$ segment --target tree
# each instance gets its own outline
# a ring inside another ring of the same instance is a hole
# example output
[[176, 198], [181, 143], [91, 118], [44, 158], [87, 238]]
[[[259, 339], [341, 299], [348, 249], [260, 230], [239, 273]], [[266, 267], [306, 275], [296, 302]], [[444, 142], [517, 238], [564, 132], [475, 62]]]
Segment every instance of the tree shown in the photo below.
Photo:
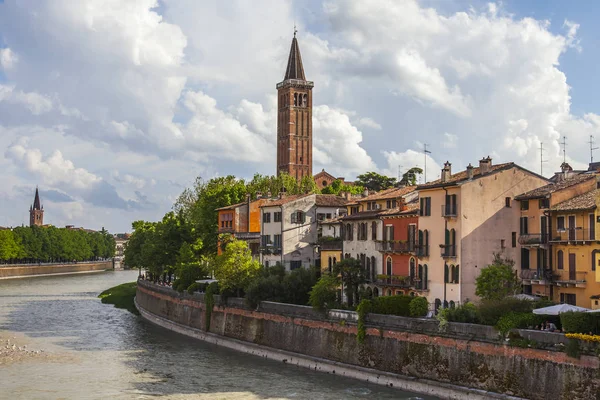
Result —
[[309, 295], [310, 297], [309, 302], [312, 307], [319, 310], [324, 310], [332, 307], [336, 303], [337, 297], [337, 290], [340, 284], [339, 277], [327, 274], [329, 275], [323, 275], [313, 287]]
[[366, 281], [363, 268], [359, 260], [352, 258], [345, 258], [333, 266], [333, 274], [340, 277], [343, 284], [347, 299], [348, 306], [352, 306], [358, 303], [359, 299], [359, 289]]
[[476, 295], [485, 300], [500, 300], [510, 295], [517, 294], [520, 290], [520, 284], [515, 270], [513, 269], [514, 261], [509, 259], [503, 258], [499, 253], [494, 253], [494, 258], [492, 263], [482, 269], [480, 274], [476, 279]]
[[417, 175], [419, 175], [423, 173], [422, 169], [418, 167], [414, 167], [412, 168], [411, 168], [403, 174], [401, 181], [399, 183], [403, 185], [409, 186], [413, 186], [416, 185], [417, 181]]
[[20, 257], [24, 252], [18, 237], [15, 236], [11, 230], [0, 230], [0, 260], [5, 260], [16, 259]]
[[370, 191], [379, 191], [387, 189], [396, 186], [397, 182], [396, 178], [392, 177], [388, 177], [374, 172], [367, 172], [367, 173], [357, 176], [357, 183]]
[[338, 195], [341, 193], [360, 194], [364, 192], [364, 186], [343, 184], [341, 180], [336, 179], [328, 186], [324, 187], [321, 191], [322, 194], [333, 194]]
[[258, 261], [252, 259], [251, 253], [246, 241], [232, 239], [226, 247], [222, 254], [216, 257], [215, 264], [215, 277], [219, 282], [219, 286], [221, 290], [236, 291], [239, 297], [241, 290], [246, 290], [251, 282], [259, 273], [262, 267]]

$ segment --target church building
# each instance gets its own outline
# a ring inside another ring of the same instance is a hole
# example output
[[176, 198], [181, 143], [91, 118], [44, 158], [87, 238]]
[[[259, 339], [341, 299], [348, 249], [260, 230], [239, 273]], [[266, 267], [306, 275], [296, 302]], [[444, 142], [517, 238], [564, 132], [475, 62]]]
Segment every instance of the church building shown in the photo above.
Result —
[[30, 226], [43, 226], [43, 218], [44, 210], [42, 205], [41, 205], [38, 188], [36, 187], [34, 202], [29, 211], [30, 215]]

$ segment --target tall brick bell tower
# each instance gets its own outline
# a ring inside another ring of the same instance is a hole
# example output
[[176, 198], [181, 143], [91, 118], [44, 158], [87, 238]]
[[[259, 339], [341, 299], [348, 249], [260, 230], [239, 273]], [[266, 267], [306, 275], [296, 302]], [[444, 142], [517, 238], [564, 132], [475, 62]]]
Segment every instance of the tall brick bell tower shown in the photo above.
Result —
[[30, 215], [30, 226], [35, 226], [33, 225], [42, 226], [43, 224], [43, 218], [44, 210], [42, 205], [41, 205], [38, 188], [36, 187], [34, 202], [29, 211]]
[[277, 147], [277, 174], [286, 173], [294, 177], [299, 181], [306, 176], [312, 176], [312, 90], [314, 83], [306, 80], [295, 29], [284, 80], [276, 85], [278, 94]]

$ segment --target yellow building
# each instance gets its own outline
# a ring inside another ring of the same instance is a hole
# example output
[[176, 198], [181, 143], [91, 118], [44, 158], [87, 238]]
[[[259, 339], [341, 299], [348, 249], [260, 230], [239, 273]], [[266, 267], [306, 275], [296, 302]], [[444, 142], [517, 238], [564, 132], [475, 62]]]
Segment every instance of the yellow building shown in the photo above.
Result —
[[554, 243], [551, 239], [551, 228], [556, 226], [550, 219], [550, 210], [565, 202], [575, 198], [596, 188], [596, 178], [594, 174], [583, 174], [573, 176], [561, 175], [560, 180], [519, 195], [515, 197], [520, 214], [518, 240], [520, 255], [520, 260], [517, 264], [519, 275], [522, 280], [524, 293], [537, 295], [553, 299], [555, 287], [552, 284], [552, 268], [554, 257], [552, 257]]
[[318, 221], [318, 245], [321, 264], [321, 273], [331, 273], [333, 265], [342, 260], [342, 254], [343, 244], [341, 236], [341, 217], [336, 217], [331, 219], [326, 219], [322, 221]]
[[598, 207], [600, 200], [600, 189], [593, 188], [593, 190], [577, 196], [551, 207], [551, 221], [550, 242], [552, 246], [552, 274], [553, 300], [562, 303], [566, 303], [582, 307], [598, 309], [600, 293], [600, 237], [596, 235], [597, 225], [600, 220], [600, 214]]

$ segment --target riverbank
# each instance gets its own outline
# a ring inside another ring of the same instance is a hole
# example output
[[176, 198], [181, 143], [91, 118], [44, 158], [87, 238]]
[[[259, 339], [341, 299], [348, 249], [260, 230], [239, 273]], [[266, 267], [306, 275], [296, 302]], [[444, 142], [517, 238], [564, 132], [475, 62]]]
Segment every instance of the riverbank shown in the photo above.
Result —
[[114, 269], [112, 259], [107, 261], [95, 262], [89, 262], [62, 264], [49, 264], [45, 265], [41, 264], [23, 265], [7, 265], [0, 266], [0, 279], [16, 279], [37, 276], [50, 276], [71, 274], [78, 273], [101, 272]]
[[140, 314], [134, 302], [137, 288], [137, 282], [129, 282], [111, 288], [104, 291], [98, 296], [103, 304], [111, 304], [118, 308], [125, 309], [139, 316]]
[[[178, 293], [167, 287], [158, 286], [146, 281], [138, 281], [136, 302], [144, 317], [153, 316], [156, 323], [168, 321], [174, 324], [171, 328], [189, 330], [189, 335], [219, 344], [233, 340], [237, 347], [241, 342], [249, 354], [256, 352], [254, 345], [263, 346], [262, 351], [291, 354], [297, 359], [308, 359], [300, 364], [314, 369], [316, 359], [323, 363], [316, 367], [323, 369], [325, 364], [332, 363], [338, 372], [341, 365], [356, 372], [358, 379], [365, 370], [374, 371], [377, 377], [389, 374], [400, 381], [427, 383], [447, 390], [456, 385], [488, 399], [494, 392], [505, 398], [556, 399], [596, 399], [600, 391], [600, 361], [598, 357], [586, 355], [574, 359], [559, 349], [561, 342], [567, 340], [563, 335], [534, 331], [520, 331], [521, 335], [534, 338], [541, 348], [514, 347], [499, 338], [498, 333], [493, 327], [449, 322], [441, 333], [436, 320], [367, 314], [365, 341], [357, 342], [356, 313], [340, 310], [323, 313], [317, 312], [310, 307], [262, 301], [257, 309], [249, 308], [243, 299], [230, 298], [225, 301], [214, 295], [214, 307], [208, 314], [203, 294]], [[436, 394], [444, 398], [465, 398], [465, 393]], [[404, 386], [407, 390], [422, 391], [418, 386]], [[206, 317], [211, 319], [208, 333]]]

